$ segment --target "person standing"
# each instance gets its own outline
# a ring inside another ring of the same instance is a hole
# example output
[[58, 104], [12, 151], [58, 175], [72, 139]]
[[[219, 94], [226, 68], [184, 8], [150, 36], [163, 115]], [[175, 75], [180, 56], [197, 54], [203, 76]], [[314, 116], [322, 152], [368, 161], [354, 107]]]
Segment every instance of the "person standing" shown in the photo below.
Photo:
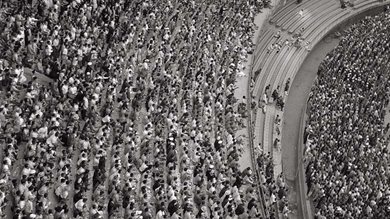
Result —
[[346, 4], [345, 0], [340, 0], [341, 8], [344, 9], [346, 8]]
[[304, 12], [302, 8], [298, 13], [301, 18], [304, 16]]

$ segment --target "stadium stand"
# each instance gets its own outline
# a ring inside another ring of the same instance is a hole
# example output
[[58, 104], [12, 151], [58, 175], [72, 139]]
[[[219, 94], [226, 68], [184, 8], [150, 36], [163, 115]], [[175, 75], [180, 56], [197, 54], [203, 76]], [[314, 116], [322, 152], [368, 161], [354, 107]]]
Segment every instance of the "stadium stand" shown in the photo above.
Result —
[[[252, 44], [255, 15], [271, 3], [267, 0], [226, 1], [155, 0], [118, 1], [108, 0], [31, 0], [25, 1], [8, 0], [0, 2], [0, 158], [0, 218], [172, 218], [228, 218], [288, 218], [290, 212], [285, 179], [293, 176], [283, 171], [280, 142], [284, 118], [283, 109], [291, 84], [301, 64], [310, 51], [328, 32], [353, 16], [388, 3], [375, 0], [357, 0], [343, 10], [338, 1], [326, 0], [303, 1], [300, 5], [291, 0], [274, 14], [256, 45]], [[240, 104], [234, 96], [236, 75], [242, 72], [244, 62], [251, 53], [255, 55], [249, 80], [253, 81], [246, 108], [255, 110], [248, 118], [253, 168], [240, 169], [239, 159], [243, 151], [243, 142], [235, 134], [244, 120], [238, 109]], [[317, 191], [312, 189], [318, 217], [340, 215], [355, 217], [359, 212], [335, 210], [319, 211], [322, 206]], [[364, 209], [366, 217], [384, 218], [375, 203]], [[299, 188], [304, 218], [310, 218], [310, 206], [304, 206], [306, 195], [302, 183]], [[301, 182], [305, 176], [301, 170], [299, 177]]]
[[268, 1], [213, 2], [195, 1], [43, 1], [11, 1], [1, 1], [1, 48], [2, 53], [1, 72], [2, 91], [0, 123], [2, 140], [1, 203], [1, 217], [34, 218], [212, 218], [260, 218], [265, 214], [257, 192], [256, 180], [250, 168], [240, 171], [238, 161], [243, 145], [233, 136], [240, 120], [233, 94], [235, 77], [252, 46], [251, 41], [254, 27], [253, 18], [264, 7], [268, 5]]
[[[317, 2], [316, 5], [310, 5], [314, 2], [304, 4], [299, 6], [289, 3], [271, 18], [270, 23], [270, 29], [275, 35], [278, 31], [278, 27], [280, 27], [282, 38], [292, 40], [294, 46], [283, 46], [280, 52], [273, 51], [269, 54], [262, 49], [257, 56], [262, 58], [254, 62], [257, 73], [255, 85], [253, 91], [254, 100], [259, 103], [259, 108], [253, 117], [255, 122], [254, 131], [256, 135], [253, 146], [260, 146], [263, 151], [267, 151], [274, 154], [274, 144], [279, 132], [281, 132], [281, 127], [276, 127], [274, 120], [276, 116], [283, 121], [283, 112], [275, 106], [263, 103], [271, 99], [271, 94], [275, 89], [279, 88], [278, 93], [282, 95], [284, 86], [288, 79], [293, 79], [301, 64], [313, 46], [327, 34], [332, 29], [336, 27], [344, 21], [354, 16], [370, 9], [376, 7], [386, 4], [386, 2], [370, 1], [355, 2], [353, 7], [342, 10], [339, 4], [333, 3], [334, 4], [326, 3], [327, 7], [323, 6], [323, 2]], [[274, 43], [270, 33], [265, 30], [267, 37], [262, 38], [258, 43], [258, 48], [267, 48]], [[307, 19], [301, 20], [296, 18], [299, 8], [306, 10]], [[283, 172], [280, 167], [275, 169], [275, 177], [278, 176], [278, 171]], [[299, 38], [299, 32], [301, 27], [305, 27]], [[281, 163], [281, 160], [274, 160], [275, 164]], [[290, 30], [287, 34], [282, 30]], [[298, 35], [297, 39], [293, 39], [294, 35]], [[308, 11], [306, 6], [314, 11]], [[293, 22], [282, 22], [284, 21], [295, 21]], [[290, 31], [293, 26], [294, 31]], [[298, 41], [298, 45], [294, 44]]]

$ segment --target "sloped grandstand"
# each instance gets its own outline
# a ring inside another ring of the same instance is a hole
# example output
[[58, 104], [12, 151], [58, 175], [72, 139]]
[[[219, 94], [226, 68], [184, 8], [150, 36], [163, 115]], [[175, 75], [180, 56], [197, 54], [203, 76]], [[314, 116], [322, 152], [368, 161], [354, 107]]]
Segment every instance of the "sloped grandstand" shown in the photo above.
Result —
[[[388, 13], [381, 13], [388, 2], [375, 0], [359, 0], [343, 2], [332, 0], [275, 1], [263, 0], [75, 0], [2, 0], [0, 6], [0, 218], [129, 218], [133, 219], [196, 218], [246, 219], [277, 218], [388, 218], [390, 194], [388, 187], [387, 132], [385, 118], [388, 101]], [[336, 27], [340, 28], [340, 44], [321, 64], [309, 100], [306, 120], [306, 103], [299, 105], [294, 122], [286, 111], [291, 109], [288, 101], [293, 89], [300, 90], [295, 79], [303, 62], [315, 50], [315, 46]], [[380, 14], [359, 22], [356, 17], [372, 9], [371, 13]], [[238, 77], [246, 77], [245, 87], [237, 86]], [[237, 89], [248, 94], [241, 99], [237, 98]], [[294, 135], [299, 136], [296, 142], [287, 140]], [[355, 23], [352, 27], [341, 26], [346, 22]], [[270, 16], [258, 19], [263, 12]]]

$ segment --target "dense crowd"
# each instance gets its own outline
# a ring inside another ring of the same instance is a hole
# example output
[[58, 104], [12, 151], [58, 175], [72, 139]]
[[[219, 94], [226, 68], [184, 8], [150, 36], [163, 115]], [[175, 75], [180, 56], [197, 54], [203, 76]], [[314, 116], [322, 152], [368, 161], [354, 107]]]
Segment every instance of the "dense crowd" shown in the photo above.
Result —
[[376, 16], [366, 18], [346, 30], [338, 46], [330, 53], [319, 67], [317, 79], [310, 95], [308, 106], [308, 120], [306, 126], [306, 144], [305, 157], [307, 184], [309, 189], [308, 194], [314, 201], [316, 218], [367, 218], [384, 219], [390, 216], [390, 180], [389, 133], [390, 124], [385, 124], [386, 109], [389, 103], [390, 81], [390, 13], [382, 13]]
[[201, 0], [117, 0], [30, 0], [24, 1], [9, 0], [0, 2], [0, 81], [1, 85], [0, 102], [0, 168], [0, 218], [111, 218], [185, 218], [261, 218], [260, 202], [251, 168], [240, 171], [238, 161], [242, 151], [241, 141], [235, 134], [241, 119], [234, 94], [236, 76], [253, 47], [251, 40], [254, 32], [254, 16], [269, 4], [269, 0], [217, 1]]

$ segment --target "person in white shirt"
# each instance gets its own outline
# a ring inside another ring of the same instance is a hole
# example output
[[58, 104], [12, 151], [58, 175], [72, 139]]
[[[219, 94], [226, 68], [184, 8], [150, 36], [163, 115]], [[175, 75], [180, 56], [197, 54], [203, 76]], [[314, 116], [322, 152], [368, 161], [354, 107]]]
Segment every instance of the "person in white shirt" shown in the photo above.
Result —
[[82, 199], [81, 199], [75, 203], [75, 208], [79, 210], [79, 211], [83, 211], [84, 209], [85, 204], [87, 200], [88, 199], [84, 198]]
[[47, 144], [51, 146], [57, 145], [58, 141], [58, 137], [56, 136], [58, 136], [58, 132], [53, 132], [50, 136], [46, 141]]
[[304, 12], [303, 9], [300, 9], [300, 12], [299, 10], [298, 15], [302, 18], [304, 16]]
[[165, 217], [164, 218], [165, 214], [164, 211], [160, 209], [156, 214], [156, 215], [155, 219], [164, 219]]
[[62, 95], [66, 96], [68, 92], [69, 89], [67, 84], [63, 84], [62, 88], [61, 86]]
[[47, 137], [48, 133], [48, 131], [47, 122], [45, 122], [44, 126], [39, 129], [38, 132], [38, 138], [43, 139]]

